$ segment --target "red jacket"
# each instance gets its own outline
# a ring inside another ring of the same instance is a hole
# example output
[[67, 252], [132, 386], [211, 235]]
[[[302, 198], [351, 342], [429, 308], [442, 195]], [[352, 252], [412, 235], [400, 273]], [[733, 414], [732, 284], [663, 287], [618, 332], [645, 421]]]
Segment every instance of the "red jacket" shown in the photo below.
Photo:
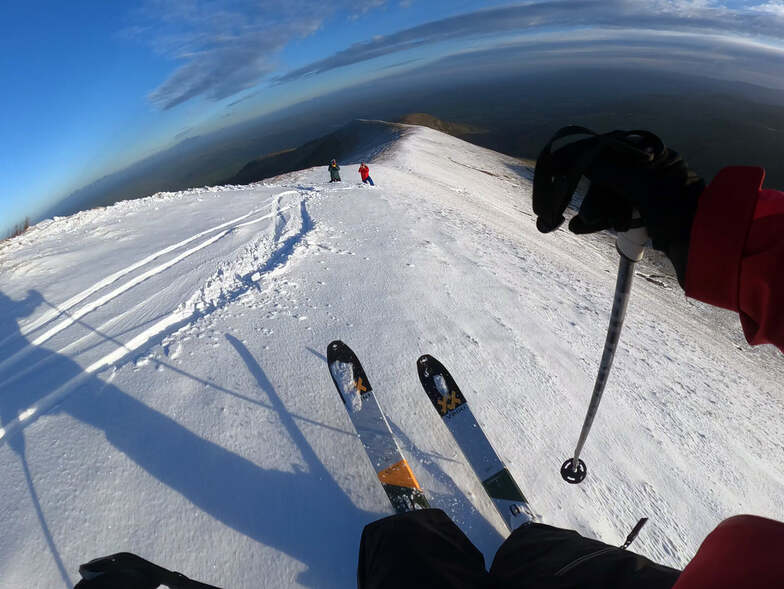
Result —
[[772, 589], [784, 586], [784, 523], [756, 516], [742, 515], [724, 520], [703, 542], [697, 553], [681, 574], [672, 589]]
[[366, 165], [361, 165], [358, 171], [359, 171], [362, 180], [365, 181], [369, 176], [369, 167]]
[[[784, 352], [784, 193], [762, 189], [764, 170], [754, 167], [730, 167], [722, 170], [701, 195], [692, 229], [686, 279], [686, 292], [688, 296], [738, 312], [745, 335], [750, 344], [772, 343]], [[758, 589], [784, 586], [784, 523], [747, 515], [733, 517], [721, 523], [705, 540], [694, 558], [684, 570], [673, 589]]]
[[750, 344], [772, 343], [784, 352], [784, 193], [761, 188], [765, 170], [755, 167], [729, 167], [722, 170], [701, 195], [692, 229], [686, 277], [686, 295], [711, 304], [738, 312], [745, 335]]

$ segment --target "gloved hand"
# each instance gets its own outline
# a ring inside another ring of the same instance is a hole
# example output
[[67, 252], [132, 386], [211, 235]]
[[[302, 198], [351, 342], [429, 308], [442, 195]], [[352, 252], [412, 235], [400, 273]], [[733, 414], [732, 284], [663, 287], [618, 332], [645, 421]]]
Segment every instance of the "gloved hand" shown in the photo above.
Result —
[[83, 578], [74, 589], [154, 589], [160, 586], [166, 570], [137, 556], [130, 553], [118, 553], [109, 556], [98, 558], [80, 566], [79, 571]]
[[170, 571], [131, 553], [123, 552], [95, 559], [79, 567], [79, 571], [83, 579], [77, 583], [74, 589], [154, 589], [162, 585], [175, 589], [219, 589], [219, 588], [192, 580], [177, 572]]
[[[538, 229], [543, 232], [553, 231], [564, 221], [563, 214], [571, 199], [581, 177], [585, 176], [592, 182], [577, 214], [570, 222], [569, 229], [578, 235], [608, 229], [624, 231], [639, 225], [632, 217], [634, 209], [638, 211], [656, 249], [665, 253], [673, 263], [680, 283], [684, 284], [690, 231], [696, 211], [697, 201], [705, 186], [704, 181], [689, 169], [678, 153], [667, 148], [657, 136], [647, 131], [615, 131], [601, 135], [584, 128], [571, 126], [559, 130], [538, 156], [534, 177], [533, 204]], [[578, 134], [591, 136], [565, 145], [553, 152], [552, 148], [554, 141]]]

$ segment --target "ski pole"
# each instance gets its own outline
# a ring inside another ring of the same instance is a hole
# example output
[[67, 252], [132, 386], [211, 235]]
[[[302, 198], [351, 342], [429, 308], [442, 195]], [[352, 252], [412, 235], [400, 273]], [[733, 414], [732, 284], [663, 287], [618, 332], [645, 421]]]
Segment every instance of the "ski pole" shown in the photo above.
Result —
[[[577, 484], [583, 481], [587, 474], [587, 468], [580, 455], [597, 412], [613, 361], [623, 324], [634, 275], [634, 265], [643, 258], [645, 245], [648, 240], [648, 233], [643, 225], [618, 234], [616, 241], [616, 247], [620, 255], [620, 261], [612, 310], [604, 348], [592, 395], [573, 457], [566, 460], [561, 467], [561, 475], [564, 480], [572, 484]], [[635, 212], [635, 219], [640, 216]]]

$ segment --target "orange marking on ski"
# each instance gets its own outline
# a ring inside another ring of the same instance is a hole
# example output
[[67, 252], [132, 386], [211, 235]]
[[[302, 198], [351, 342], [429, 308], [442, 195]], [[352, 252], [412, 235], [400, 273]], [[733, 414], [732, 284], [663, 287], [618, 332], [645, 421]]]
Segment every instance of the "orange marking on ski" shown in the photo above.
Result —
[[439, 410], [441, 415], [445, 415], [449, 411], [455, 409], [459, 405], [463, 403], [457, 396], [455, 391], [452, 391], [449, 397], [442, 397], [438, 400]]
[[357, 382], [356, 385], [357, 390], [361, 393], [367, 391], [367, 387], [365, 387], [362, 383], [362, 378], [360, 377]]
[[419, 484], [405, 459], [379, 472], [378, 477], [383, 484], [389, 484], [403, 487], [420, 489]]
[[439, 411], [441, 415], [445, 414], [447, 410], [446, 407], [447, 403], [445, 398], [441, 397], [437, 402], [439, 406]]

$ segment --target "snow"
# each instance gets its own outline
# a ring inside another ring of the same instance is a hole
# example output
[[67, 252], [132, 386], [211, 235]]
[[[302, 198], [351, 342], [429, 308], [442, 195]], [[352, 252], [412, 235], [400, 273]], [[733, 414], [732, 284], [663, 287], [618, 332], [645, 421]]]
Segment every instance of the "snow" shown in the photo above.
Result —
[[435, 374], [433, 379], [436, 389], [441, 396], [444, 397], [448, 396], [450, 392], [445, 380], [442, 374]]
[[784, 520], [783, 368], [779, 352], [742, 345], [737, 318], [685, 298], [673, 280], [645, 261], [639, 270], [621, 340], [599, 414], [584, 450], [589, 476], [579, 487], [562, 482], [558, 467], [574, 448], [598, 367], [613, 294], [618, 259], [610, 237], [537, 233], [530, 204], [531, 172], [520, 162], [425, 128], [409, 127], [370, 162], [375, 189], [360, 185], [355, 163], [344, 164], [346, 182], [330, 185], [325, 165], [252, 185], [207, 188], [156, 195], [41, 223], [0, 246], [0, 312], [0, 587], [58, 587], [78, 581], [78, 564], [108, 553], [130, 551], [197, 580], [225, 587], [353, 587], [358, 544], [363, 525], [392, 512], [328, 374], [324, 352], [328, 341], [341, 338], [359, 355], [405, 455], [434, 506], [445, 509], [484, 553], [488, 566], [505, 533], [500, 519], [419, 385], [415, 363], [420, 354], [433, 353], [451, 371], [494, 446], [543, 520], [619, 545], [641, 515], [652, 518], [632, 548], [667, 565], [683, 566], [719, 520], [744, 512]]
[[362, 407], [362, 401], [353, 376], [353, 366], [349, 363], [336, 361], [329, 365], [329, 367], [331, 373], [344, 399], [346, 408], [349, 412], [358, 412]]

